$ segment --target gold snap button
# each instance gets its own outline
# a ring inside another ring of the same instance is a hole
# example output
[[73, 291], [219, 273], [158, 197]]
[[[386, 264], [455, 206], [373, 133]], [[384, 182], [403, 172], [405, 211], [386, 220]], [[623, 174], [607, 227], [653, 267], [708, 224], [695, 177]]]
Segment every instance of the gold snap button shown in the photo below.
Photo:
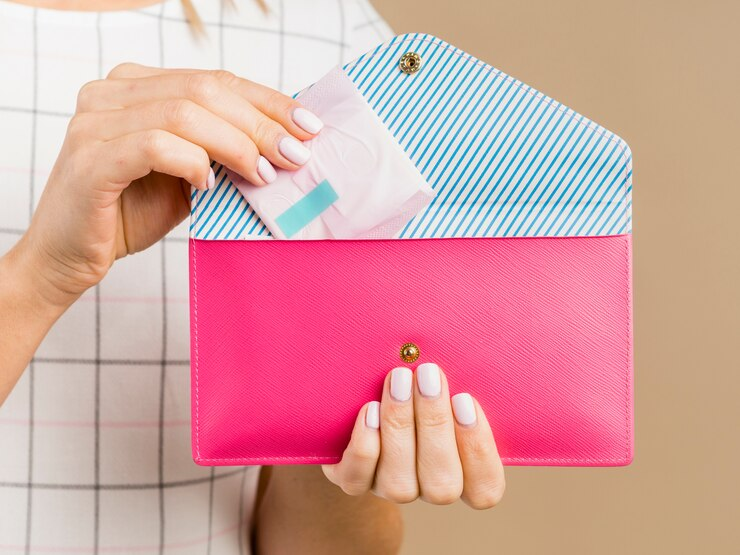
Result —
[[410, 343], [406, 343], [401, 347], [400, 352], [400, 358], [405, 362], [410, 363], [416, 361], [420, 355], [420, 351], [417, 345]]
[[401, 71], [407, 74], [411, 74], [415, 73], [420, 69], [421, 63], [421, 57], [417, 53], [413, 52], [407, 52], [400, 57], [399, 63], [399, 67]]

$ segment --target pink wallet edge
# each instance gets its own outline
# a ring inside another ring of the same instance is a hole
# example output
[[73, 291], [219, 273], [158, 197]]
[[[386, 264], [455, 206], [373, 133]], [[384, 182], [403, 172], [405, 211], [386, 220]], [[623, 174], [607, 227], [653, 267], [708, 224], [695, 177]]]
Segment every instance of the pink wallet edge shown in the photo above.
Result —
[[[551, 240], [568, 241], [622, 237], [626, 238], [625, 245], [625, 266], [627, 274], [625, 281], [625, 293], [629, 318], [627, 318], [628, 357], [625, 370], [625, 396], [626, 424], [625, 448], [623, 456], [608, 458], [573, 457], [569, 458], [501, 457], [502, 463], [507, 466], [569, 466], [592, 467], [621, 467], [630, 465], [634, 459], [634, 364], [632, 262], [632, 233], [625, 233], [609, 236], [525, 237], [458, 237], [436, 238], [382, 239], [348, 239], [284, 240], [285, 241], [307, 243], [328, 241], [353, 243], [403, 241], [489, 241], [499, 239], [509, 241], [534, 241]], [[314, 456], [294, 457], [256, 457], [212, 458], [200, 455], [199, 419], [198, 339], [197, 300], [197, 240], [191, 237], [189, 241], [191, 250], [191, 314], [192, 339], [191, 344], [191, 381], [194, 387], [191, 393], [191, 413], [196, 421], [191, 426], [191, 441], [192, 457], [195, 463], [201, 466], [254, 466], [280, 464], [333, 464], [340, 461], [341, 457]]]

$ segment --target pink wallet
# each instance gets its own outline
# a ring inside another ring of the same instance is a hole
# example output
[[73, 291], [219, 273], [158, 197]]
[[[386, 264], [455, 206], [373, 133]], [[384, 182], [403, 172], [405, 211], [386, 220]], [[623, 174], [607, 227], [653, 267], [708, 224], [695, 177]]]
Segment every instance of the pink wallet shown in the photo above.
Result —
[[[392, 148], [399, 149], [434, 191], [434, 198], [388, 239], [275, 239], [221, 166], [214, 165], [218, 185], [210, 191], [193, 191], [190, 236], [192, 393], [192, 444], [194, 461], [204, 465], [337, 463], [348, 442], [358, 410], [368, 401], [380, 399], [384, 376], [395, 366], [437, 362], [448, 375], [451, 393], [468, 392], [478, 399], [489, 420], [505, 465], [612, 466], [630, 464], [633, 454], [631, 251], [631, 154], [619, 137], [533, 89], [435, 37], [423, 34], [399, 35], [335, 71], [359, 93], [357, 110], [369, 110], [383, 125]], [[320, 104], [321, 81], [298, 95], [311, 109]]]

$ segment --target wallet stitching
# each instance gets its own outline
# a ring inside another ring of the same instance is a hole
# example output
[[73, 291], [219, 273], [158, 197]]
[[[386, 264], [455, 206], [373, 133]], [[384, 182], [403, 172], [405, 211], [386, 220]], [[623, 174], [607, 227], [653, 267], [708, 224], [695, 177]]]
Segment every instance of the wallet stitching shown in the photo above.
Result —
[[196, 453], [198, 458], [201, 458], [199, 446], [199, 437], [200, 433], [199, 428], [199, 370], [198, 315], [197, 275], [197, 244], [195, 240], [191, 239], [193, 254], [193, 280], [194, 284], [193, 288], [194, 302], [193, 319], [194, 317], [194, 340], [195, 362], [195, 417], [196, 427], [195, 431]]
[[[513, 458], [503, 457], [502, 460], [511, 462], [608, 463], [623, 462], [629, 459], [631, 449], [630, 405], [630, 382], [629, 375], [631, 342], [626, 354], [625, 379], [625, 455], [621, 458], [543, 458], [535, 457]], [[195, 357], [195, 430], [196, 452], [198, 460], [202, 462], [238, 462], [247, 463], [256, 459], [234, 457], [230, 458], [204, 458], [200, 456], [199, 441], [199, 364], [198, 341], [197, 292], [197, 248], [195, 239], [191, 236], [193, 251], [194, 313]], [[560, 103], [554, 104], [554, 99], [544, 96], [540, 99], [555, 109], [562, 111], [573, 121], [588, 128], [611, 141], [617, 143], [624, 163], [622, 174], [624, 178], [623, 193], [626, 198], [627, 182], [627, 168], [629, 160], [622, 140], [614, 135], [609, 136], [594, 122], [576, 118], [574, 113], [568, 113], [569, 109]], [[495, 68], [448, 44], [437, 43], [428, 38], [408, 37], [399, 42], [410, 42], [416, 40], [433, 43], [438, 47], [454, 51], [455, 55], [464, 56], [487, 71], [492, 72]], [[629, 252], [629, 244], [625, 239], [625, 284], [626, 306], [630, 307]], [[495, 78], [500, 78], [508, 81], [530, 95], [537, 96], [532, 88], [526, 88], [514, 78], [496, 69]], [[319, 457], [280, 457], [270, 456], [270, 460], [280, 461], [309, 462], [323, 459]], [[627, 337], [631, 338], [632, 323], [628, 313], [627, 324]], [[372, 56], [373, 57], [390, 48], [391, 44], [376, 51]], [[196, 217], [199, 203], [196, 199]], [[357, 62], [347, 65], [352, 68]], [[626, 225], [627, 214], [623, 219]]]
[[624, 407], [625, 413], [625, 453], [624, 457], [627, 461], [631, 456], [632, 446], [631, 406], [630, 381], [630, 370], [635, 365], [631, 362], [633, 358], [632, 317], [631, 286], [630, 273], [631, 273], [630, 258], [630, 246], [629, 242], [626, 238], [624, 241], [625, 263], [625, 305], [627, 308], [626, 336], [628, 340], [628, 348], [625, 354], [625, 370], [624, 374], [625, 386], [625, 403]]

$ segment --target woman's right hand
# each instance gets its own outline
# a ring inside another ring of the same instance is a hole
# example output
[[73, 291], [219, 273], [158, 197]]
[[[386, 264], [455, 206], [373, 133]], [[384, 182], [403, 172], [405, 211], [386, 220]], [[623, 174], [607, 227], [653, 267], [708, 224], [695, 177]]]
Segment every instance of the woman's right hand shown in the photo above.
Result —
[[41, 278], [38, 284], [54, 303], [70, 305], [83, 291], [99, 282], [116, 259], [144, 249], [159, 240], [189, 213], [190, 184], [201, 190], [213, 187], [215, 179], [209, 163], [211, 159], [228, 166], [256, 185], [264, 185], [275, 179], [275, 168], [296, 169], [309, 159], [309, 151], [301, 143], [318, 133], [322, 125], [319, 119], [288, 96], [224, 71], [166, 70], [125, 63], [112, 70], [106, 79], [86, 84], [79, 93], [77, 109], [68, 127], [66, 137], [27, 233], [16, 248], [22, 258], [33, 262], [32, 273]]
[[407, 503], [419, 498], [433, 504], [448, 504], [460, 499], [475, 509], [486, 509], [499, 504], [505, 489], [504, 469], [488, 420], [478, 402], [469, 393], [459, 393], [451, 398], [446, 375], [437, 364], [425, 362], [414, 371], [406, 367], [394, 368], [386, 377], [380, 402], [372, 401], [363, 406], [357, 417], [351, 439], [339, 463], [323, 466], [325, 476], [349, 495], [360, 496], [370, 492], [389, 501]]

